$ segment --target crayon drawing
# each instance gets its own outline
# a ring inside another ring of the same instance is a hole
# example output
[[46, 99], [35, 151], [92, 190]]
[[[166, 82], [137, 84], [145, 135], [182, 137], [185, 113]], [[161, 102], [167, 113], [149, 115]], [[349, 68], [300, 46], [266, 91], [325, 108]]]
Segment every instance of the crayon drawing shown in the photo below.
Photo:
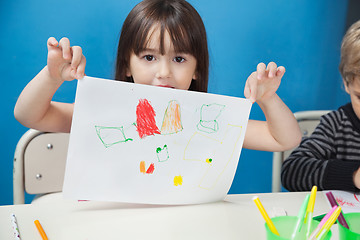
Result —
[[162, 135], [171, 134], [177, 133], [183, 129], [181, 121], [181, 113], [180, 106], [178, 102], [174, 100], [173, 100], [171, 101], [170, 101], [164, 115], [164, 118], [161, 129], [161, 133]]
[[336, 200], [338, 204], [342, 207], [346, 206], [349, 207], [354, 207], [355, 205], [356, 204], [343, 198], [339, 196], [335, 198], [337, 199]]
[[106, 148], [107, 148], [115, 144], [122, 143], [122, 142], [133, 141], [133, 139], [129, 138], [126, 137], [124, 131], [123, 127], [109, 127], [99, 126], [95, 126], [97, 136], [98, 136], [100, 140]]
[[360, 195], [357, 195], [355, 192], [354, 194], [354, 199], [358, 202], [360, 203], [359, 197]]
[[64, 198], [155, 204], [192, 204], [219, 201], [225, 197], [232, 183], [241, 151], [251, 107], [251, 102], [245, 99], [136, 84], [87, 77], [78, 81], [63, 190]]
[[146, 173], [145, 166], [145, 161], [141, 161], [140, 164], [140, 172], [145, 174]]
[[213, 133], [218, 131], [219, 126], [217, 120], [221, 113], [225, 107], [224, 105], [213, 103], [214, 104], [204, 105], [202, 106], [200, 112], [200, 120], [197, 126], [198, 130], [204, 132], [209, 133]]
[[146, 161], [141, 161], [140, 164], [140, 172], [144, 174], [152, 174], [154, 172], [155, 168], [154, 163], [151, 163], [147, 170], [144, 169], [146, 169], [145, 162]]
[[161, 147], [158, 147], [156, 150], [157, 158], [159, 162], [164, 162], [168, 160], [169, 158], [168, 148], [167, 145], [164, 145], [161, 149]]
[[[356, 212], [360, 212], [360, 201], [359, 203], [360, 194], [337, 190], [331, 190], [338, 204], [342, 207], [342, 211], [343, 213]], [[326, 193], [330, 191], [324, 191], [324, 194], [326, 197]]]
[[[233, 155], [236, 150], [236, 146], [241, 136], [242, 126], [236, 126], [228, 125], [224, 136], [220, 139], [215, 139], [206, 135], [199, 133], [195, 133], [191, 138], [185, 149], [184, 156], [184, 160], [189, 161], [200, 161], [208, 164], [204, 164], [207, 169], [206, 172], [201, 179], [199, 185], [200, 188], [208, 189], [213, 187], [221, 176], [231, 160], [233, 159]], [[205, 147], [199, 151], [197, 142], [206, 142], [206, 146], [211, 145], [211, 148]], [[203, 158], [203, 153], [207, 151], [208, 148], [209, 152], [204, 155], [209, 157], [207, 158]]]
[[139, 134], [140, 138], [144, 138], [146, 136], [157, 134], [161, 134], [156, 124], [155, 119], [156, 114], [153, 108], [147, 99], [140, 99], [138, 104], [136, 108], [136, 117], [137, 115], [136, 124], [137, 130]]
[[182, 176], [180, 174], [179, 176], [175, 176], [174, 179], [174, 186], [181, 186], [183, 182]]

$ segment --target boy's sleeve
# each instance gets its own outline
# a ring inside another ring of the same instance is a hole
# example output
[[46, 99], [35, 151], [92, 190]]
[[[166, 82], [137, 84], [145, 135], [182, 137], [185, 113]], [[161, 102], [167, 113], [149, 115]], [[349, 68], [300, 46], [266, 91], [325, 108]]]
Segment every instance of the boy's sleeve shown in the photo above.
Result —
[[348, 191], [355, 192], [359, 192], [360, 189], [356, 188], [353, 181], [353, 175], [356, 170], [360, 167], [360, 161], [353, 161], [333, 160], [329, 160], [327, 166], [325, 170], [324, 180], [324, 189], [335, 189]]
[[355, 192], [360, 190], [355, 187], [353, 180], [353, 173], [360, 165], [360, 161], [345, 161], [337, 159], [334, 159], [336, 149], [335, 148], [335, 133], [336, 123], [333, 122], [334, 119], [339, 119], [334, 117], [334, 112], [322, 117], [320, 123], [310, 137], [303, 139], [299, 147], [293, 151], [289, 157], [284, 162], [282, 167], [281, 176], [282, 185], [290, 191], [310, 191], [315, 184], [319, 190], [331, 190], [329, 189], [345, 190]]

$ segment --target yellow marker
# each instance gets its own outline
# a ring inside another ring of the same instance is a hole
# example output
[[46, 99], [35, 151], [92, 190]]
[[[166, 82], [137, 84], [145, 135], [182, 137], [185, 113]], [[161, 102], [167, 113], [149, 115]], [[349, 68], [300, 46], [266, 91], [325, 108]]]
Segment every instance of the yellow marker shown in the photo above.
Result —
[[316, 236], [316, 239], [323, 239], [325, 236], [329, 231], [332, 225], [334, 224], [341, 212], [341, 207], [337, 207], [336, 209], [329, 218], [324, 224], [319, 232]]
[[309, 201], [306, 212], [306, 216], [304, 220], [304, 224], [306, 224], [306, 239], [310, 237], [311, 233], [311, 224], [313, 216], [313, 213], [315, 202], [317, 190], [317, 186], [313, 186], [311, 192]]
[[306, 212], [305, 222], [307, 221], [308, 215], [309, 213], [313, 213], [315, 202], [317, 190], [317, 186], [313, 186], [312, 188], [310, 197]]
[[253, 200], [258, 208], [260, 212], [265, 220], [268, 226], [272, 233], [276, 234], [276, 235], [280, 236], [280, 235], [275, 226], [266, 212], [257, 195], [253, 198]]

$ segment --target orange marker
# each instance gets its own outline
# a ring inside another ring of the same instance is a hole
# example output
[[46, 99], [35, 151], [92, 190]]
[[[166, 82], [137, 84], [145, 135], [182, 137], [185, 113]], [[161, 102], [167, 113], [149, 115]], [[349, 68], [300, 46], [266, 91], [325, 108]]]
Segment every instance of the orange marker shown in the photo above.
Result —
[[34, 222], [43, 240], [48, 240], [47, 236], [40, 223], [39, 220], [35, 220]]

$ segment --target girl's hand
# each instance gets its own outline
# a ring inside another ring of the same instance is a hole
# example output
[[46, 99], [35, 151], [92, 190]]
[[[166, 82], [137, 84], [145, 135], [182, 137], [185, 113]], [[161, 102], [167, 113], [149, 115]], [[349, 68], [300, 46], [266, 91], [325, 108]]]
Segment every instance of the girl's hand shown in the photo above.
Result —
[[257, 71], [252, 73], [248, 78], [245, 85], [244, 94], [246, 98], [250, 99], [253, 104], [256, 101], [263, 101], [269, 98], [274, 95], [278, 88], [280, 84], [282, 78], [285, 72], [285, 68], [282, 66], [278, 67], [274, 62], [270, 62], [267, 67], [264, 63], [259, 63], [257, 66]]
[[47, 64], [49, 73], [51, 78], [57, 81], [70, 81], [76, 78], [80, 79], [84, 76], [86, 61], [85, 57], [82, 53], [81, 47], [77, 46], [70, 46], [70, 42], [68, 38], [64, 37], [58, 42], [54, 37], [50, 37], [47, 42], [48, 51], [48, 55]]

